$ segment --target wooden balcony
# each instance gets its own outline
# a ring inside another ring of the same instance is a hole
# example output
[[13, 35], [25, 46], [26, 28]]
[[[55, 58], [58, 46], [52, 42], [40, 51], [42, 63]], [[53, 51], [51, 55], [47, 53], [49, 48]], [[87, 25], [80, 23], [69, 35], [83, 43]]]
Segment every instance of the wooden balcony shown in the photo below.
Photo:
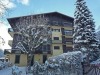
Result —
[[4, 52], [4, 54], [10, 54], [11, 53], [11, 49], [5, 49]]
[[52, 43], [57, 44], [55, 43], [60, 44], [62, 43], [62, 40], [52, 40]]
[[17, 54], [24, 54], [26, 53], [18, 49], [5, 49], [4, 52], [4, 54], [14, 54], [12, 53]]
[[8, 33], [9, 33], [12, 38], [14, 34], [14, 32], [12, 28], [8, 28]]
[[8, 27], [8, 32], [12, 38], [15, 33], [18, 34], [19, 34], [19, 33], [17, 29], [9, 28]]
[[73, 43], [71, 42], [66, 42], [66, 46], [71, 47], [73, 46]]

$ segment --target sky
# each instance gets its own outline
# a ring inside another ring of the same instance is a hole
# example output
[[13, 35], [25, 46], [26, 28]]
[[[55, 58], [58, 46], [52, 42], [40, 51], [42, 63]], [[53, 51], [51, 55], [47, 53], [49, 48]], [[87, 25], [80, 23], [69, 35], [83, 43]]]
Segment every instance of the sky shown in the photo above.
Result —
[[[35, 14], [41, 13], [52, 12], [56, 11], [69, 16], [74, 17], [75, 5], [74, 5], [76, 0], [11, 0], [13, 1], [8, 3], [10, 4], [6, 5], [8, 6], [6, 7], [10, 9], [8, 13], [10, 14], [5, 18], [7, 18], [22, 16]], [[97, 32], [99, 25], [100, 27], [100, 0], [85, 0], [88, 7], [92, 13], [96, 26], [96, 30]], [[10, 26], [6, 20], [5, 23], [6, 25], [2, 28], [6, 28], [6, 32], [7, 30], [7, 28], [10, 27]], [[10, 37], [11, 36], [7, 37], [8, 35], [9, 34], [5, 35], [7, 36], [3, 35], [6, 40], [8, 39], [8, 40], [12, 38]], [[7, 46], [6, 46], [6, 48], [11, 48]], [[4, 32], [1, 33], [4, 34]], [[8, 0], [3, 0], [6, 1]]]

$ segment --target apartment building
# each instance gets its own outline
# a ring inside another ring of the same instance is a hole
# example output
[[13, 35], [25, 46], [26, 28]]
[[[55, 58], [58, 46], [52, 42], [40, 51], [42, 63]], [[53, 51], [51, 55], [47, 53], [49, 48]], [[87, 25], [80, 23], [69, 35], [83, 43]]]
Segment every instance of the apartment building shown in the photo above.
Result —
[[[49, 19], [48, 23], [50, 27], [52, 30], [51, 38], [51, 42], [47, 44], [43, 45], [36, 50], [33, 54], [34, 54], [33, 58], [31, 62], [34, 63], [32, 62], [37, 61], [41, 63], [44, 63], [49, 57], [59, 55], [63, 53], [65, 53], [69, 51], [72, 51], [73, 49], [73, 24], [74, 18], [71, 17], [58, 12], [48, 12], [50, 13], [45, 13], [41, 14], [31, 15], [32, 16], [34, 17], [39, 15], [43, 15]], [[23, 16], [11, 18], [8, 18], [8, 21], [12, 28], [10, 28], [8, 29], [8, 33], [12, 36], [13, 40], [9, 40], [9, 45], [13, 48], [11, 49], [5, 49], [5, 52], [4, 52], [6, 56], [10, 61], [12, 63], [18, 66], [26, 66], [27, 64], [27, 53], [25, 53], [23, 46], [25, 46], [27, 50], [27, 46], [20, 43], [18, 42], [21, 42], [21, 38], [19, 33], [18, 35], [18, 30], [17, 30], [15, 25], [20, 18], [22, 17], [27, 18], [25, 17], [30, 17], [30, 15], [27, 16]], [[16, 48], [16, 45], [18, 45], [22, 47], [23, 49], [24, 50], [20, 50], [19, 48]]]

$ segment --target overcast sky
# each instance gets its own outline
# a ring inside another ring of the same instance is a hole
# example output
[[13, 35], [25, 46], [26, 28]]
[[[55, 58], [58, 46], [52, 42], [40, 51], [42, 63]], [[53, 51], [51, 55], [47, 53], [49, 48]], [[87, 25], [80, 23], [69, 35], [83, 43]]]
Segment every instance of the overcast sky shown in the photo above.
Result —
[[[69, 16], [74, 17], [74, 15], [75, 5], [74, 5], [76, 0], [11, 0], [14, 2], [10, 2], [10, 4], [6, 6], [11, 10], [8, 17], [7, 18], [11, 17], [15, 17], [27, 15], [40, 13], [51, 12], [57, 11], [58, 12], [65, 14]], [[93, 15], [94, 20], [96, 25], [96, 30], [100, 24], [100, 0], [85, 0], [87, 3], [88, 8], [89, 8]], [[2, 36], [6, 38], [4, 39], [12, 39], [9, 37], [7, 37], [8, 33], [5, 37], [5, 35]], [[6, 23], [6, 26], [3, 26], [7, 29], [9, 26], [10, 28], [10, 25]], [[9, 48], [8, 46], [5, 47]], [[1, 33], [4, 34], [4, 32]], [[3, 0], [6, 1], [8, 0]]]

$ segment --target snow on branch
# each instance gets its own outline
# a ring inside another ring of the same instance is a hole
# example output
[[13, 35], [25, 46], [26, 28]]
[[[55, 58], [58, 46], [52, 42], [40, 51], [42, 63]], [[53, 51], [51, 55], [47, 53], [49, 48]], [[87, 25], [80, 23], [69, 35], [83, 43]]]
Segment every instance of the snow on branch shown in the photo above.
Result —
[[47, 40], [50, 35], [50, 33], [47, 33], [51, 30], [50, 29], [48, 25], [48, 18], [46, 16], [42, 15], [32, 15], [30, 16], [20, 17], [18, 21], [16, 23], [16, 29], [17, 29], [19, 34], [22, 35], [23, 39], [22, 40], [24, 41], [21, 41], [29, 46], [29, 51], [35, 50], [38, 46], [39, 47], [45, 40], [47, 42], [46, 38]]

